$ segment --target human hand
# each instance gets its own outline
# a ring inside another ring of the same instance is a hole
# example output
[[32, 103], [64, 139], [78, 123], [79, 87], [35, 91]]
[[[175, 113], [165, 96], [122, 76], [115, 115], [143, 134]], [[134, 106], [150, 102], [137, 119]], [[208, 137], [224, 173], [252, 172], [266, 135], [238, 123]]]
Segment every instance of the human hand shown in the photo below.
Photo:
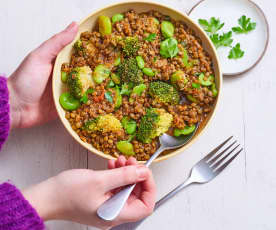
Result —
[[[138, 165], [134, 157], [127, 160], [123, 157], [119, 157], [117, 161], [109, 161], [109, 166], [110, 170], [98, 171], [79, 169], [67, 171], [60, 174], [28, 189], [22, 192], [25, 197], [37, 211], [38, 213], [45, 221], [55, 219], [69, 220], [72, 221], [97, 227], [101, 229], [108, 229], [114, 226], [124, 223], [137, 221], [151, 214], [154, 208], [156, 192], [155, 184], [150, 170], [143, 165]], [[125, 206], [118, 217], [113, 221], [105, 221], [99, 218], [96, 212], [99, 206], [113, 195], [120, 187], [134, 183], [138, 183], [135, 189], [129, 198]]]
[[63, 31], [49, 39], [28, 55], [13, 74], [8, 78], [8, 86], [10, 98], [11, 128], [25, 128], [44, 123], [57, 117], [56, 109], [55, 109], [51, 91], [51, 78], [53, 66], [56, 57], [59, 52], [74, 39], [77, 33], [78, 29], [77, 23], [73, 22]]

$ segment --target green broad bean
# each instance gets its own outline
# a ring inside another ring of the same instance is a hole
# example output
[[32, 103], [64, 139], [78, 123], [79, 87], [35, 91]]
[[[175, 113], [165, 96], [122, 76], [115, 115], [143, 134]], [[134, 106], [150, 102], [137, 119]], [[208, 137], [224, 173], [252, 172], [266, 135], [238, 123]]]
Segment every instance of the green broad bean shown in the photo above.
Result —
[[118, 142], [117, 142], [116, 146], [119, 151], [124, 154], [130, 156], [135, 155], [134, 149], [132, 144], [130, 142], [126, 141], [120, 141]]
[[100, 15], [98, 20], [99, 24], [99, 31], [102, 36], [111, 34], [112, 32], [112, 26], [110, 18], [106, 16], [102, 15]]
[[142, 57], [140, 56], [136, 56], [136, 58], [137, 64], [140, 69], [143, 69], [144, 67], [145, 62], [144, 61]]
[[114, 66], [118, 66], [121, 62], [121, 59], [119, 55], [115, 60], [114, 62]]
[[134, 134], [136, 131], [137, 124], [136, 124], [135, 120], [131, 119], [127, 116], [124, 116], [122, 120], [121, 121], [123, 127], [126, 131], [126, 133], [132, 135], [130, 134]]
[[162, 21], [161, 25], [161, 29], [162, 35], [166, 38], [168, 38], [173, 37], [174, 33], [174, 26], [171, 22], [167, 21]]
[[181, 80], [186, 84], [188, 81], [186, 77], [185, 78], [185, 73], [183, 71], [179, 70], [175, 72], [171, 75], [171, 76], [170, 80], [172, 84], [176, 84], [177, 82]]
[[146, 85], [144, 84], [139, 84], [139, 85], [134, 87], [132, 91], [132, 93], [137, 95], [140, 96], [141, 96], [141, 95], [146, 88]]
[[122, 104], [122, 96], [120, 92], [120, 90], [118, 86], [116, 86], [115, 91], [115, 109], [119, 108]]
[[69, 111], [76, 110], [78, 107], [79, 109], [80, 104], [79, 100], [73, 97], [69, 92], [64, 92], [66, 93], [62, 93], [59, 99], [59, 101], [61, 105], [64, 109]]
[[124, 19], [124, 15], [119, 13], [112, 16], [112, 23], [115, 23], [120, 21]]
[[98, 84], [101, 84], [105, 79], [109, 77], [110, 73], [110, 71], [105, 65], [101, 64], [97, 66], [96, 66], [93, 73], [93, 77], [94, 81]]
[[218, 94], [217, 87], [216, 89], [216, 84], [214, 83], [212, 83], [211, 90], [214, 97], [216, 97]]
[[160, 23], [158, 19], [154, 17], [153, 19], [155, 23], [155, 24], [159, 25]]
[[143, 70], [142, 70], [144, 74], [150, 77], [156, 76], [155, 75], [154, 71], [150, 68], [143, 68]]
[[200, 84], [204, 86], [208, 86], [212, 85], [212, 81], [210, 80], [212, 80], [212, 76], [211, 74], [207, 80], [204, 80], [205, 77], [203, 73], [202, 72], [199, 76], [199, 80], [198, 78]]
[[183, 129], [179, 129], [175, 128], [174, 131], [174, 136], [178, 137], [182, 135], [188, 135], [194, 132], [194, 131], [196, 127], [197, 126], [193, 125], [191, 126], [187, 126]]
[[198, 100], [191, 95], [186, 95], [186, 98], [190, 101], [196, 103], [198, 103]]
[[67, 73], [63, 71], [61, 71], [61, 81], [64, 83], [66, 83], [68, 78]]

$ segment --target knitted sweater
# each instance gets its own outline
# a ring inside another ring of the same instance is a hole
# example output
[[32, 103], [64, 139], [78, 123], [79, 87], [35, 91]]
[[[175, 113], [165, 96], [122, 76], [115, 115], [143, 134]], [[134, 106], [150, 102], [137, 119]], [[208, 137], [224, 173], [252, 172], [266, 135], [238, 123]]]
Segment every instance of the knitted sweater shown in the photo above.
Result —
[[[19, 190], [14, 186], [8, 183], [3, 183], [5, 184], [0, 184], [0, 230], [40, 230], [44, 229], [44, 225], [42, 220], [34, 209], [29, 203], [23, 196]], [[10, 126], [9, 107], [9, 97], [6, 78], [0, 76], [0, 151], [3, 144], [7, 138], [9, 133]]]

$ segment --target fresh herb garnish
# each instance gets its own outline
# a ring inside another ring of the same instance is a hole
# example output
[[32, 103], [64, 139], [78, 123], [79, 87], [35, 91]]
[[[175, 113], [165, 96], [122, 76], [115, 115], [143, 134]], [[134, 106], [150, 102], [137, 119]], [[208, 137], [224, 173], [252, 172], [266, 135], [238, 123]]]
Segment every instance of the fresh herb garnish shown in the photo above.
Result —
[[110, 80], [107, 85], [107, 88], [111, 88], [115, 86], [115, 83], [111, 80]]
[[112, 93], [110, 91], [106, 91], [108, 92], [104, 92], [106, 93], [104, 94], [107, 101], [109, 101], [111, 104], [113, 102]]
[[200, 84], [198, 83], [194, 83], [193, 81], [192, 86], [194, 88], [199, 89], [200, 88]]
[[220, 47], [224, 46], [227, 47], [231, 47], [232, 41], [233, 43], [232, 35], [232, 31], [227, 32], [229, 33], [223, 33], [222, 35], [216, 34], [211, 35], [210, 38], [217, 49]]
[[125, 95], [129, 96], [132, 91], [131, 87], [129, 85], [125, 83], [122, 85], [122, 87], [120, 93], [121, 95]]
[[165, 57], [166, 58], [172, 58], [177, 55], [179, 51], [178, 47], [178, 43], [176, 39], [171, 37], [172, 38], [167, 38], [167, 39], [161, 42], [160, 47], [160, 52], [161, 56]]
[[143, 39], [150, 42], [151, 42], [155, 40], [156, 36], [156, 34], [154, 33], [152, 33], [148, 35], [149, 36]]
[[230, 59], [238, 59], [243, 57], [244, 55], [244, 50], [243, 52], [240, 48], [240, 43], [237, 43], [236, 46], [233, 47], [230, 51], [228, 57]]
[[236, 27], [234, 27], [232, 28], [233, 32], [234, 32], [238, 34], [244, 34], [242, 33], [246, 34], [255, 29], [256, 28], [256, 24], [255, 22], [251, 22], [251, 18], [247, 18], [244, 14], [242, 17], [238, 19], [238, 22], [240, 26]]
[[211, 20], [210, 18], [209, 23], [207, 20], [203, 19], [199, 19], [198, 21], [199, 23], [206, 32], [210, 34], [208, 35], [212, 35], [214, 34], [221, 29], [224, 25], [224, 23], [221, 23], [219, 18], [216, 19], [215, 17], [211, 17]]
[[85, 105], [88, 101], [88, 94], [90, 94], [94, 92], [95, 90], [91, 88], [87, 90], [84, 94], [80, 100], [80, 102], [84, 103]]

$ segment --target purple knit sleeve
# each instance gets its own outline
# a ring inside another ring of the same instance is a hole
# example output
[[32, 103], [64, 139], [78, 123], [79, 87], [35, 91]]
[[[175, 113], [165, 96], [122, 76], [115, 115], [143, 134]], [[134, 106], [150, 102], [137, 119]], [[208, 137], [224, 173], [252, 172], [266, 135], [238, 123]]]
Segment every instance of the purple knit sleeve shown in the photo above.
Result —
[[41, 230], [46, 229], [43, 222], [37, 213], [23, 196], [19, 190], [14, 186], [8, 183], [0, 184], [0, 230]]
[[5, 77], [0, 76], [0, 151], [1, 149], [3, 144], [7, 138], [9, 133], [10, 126], [9, 107], [9, 95], [7, 85], [7, 81]]

